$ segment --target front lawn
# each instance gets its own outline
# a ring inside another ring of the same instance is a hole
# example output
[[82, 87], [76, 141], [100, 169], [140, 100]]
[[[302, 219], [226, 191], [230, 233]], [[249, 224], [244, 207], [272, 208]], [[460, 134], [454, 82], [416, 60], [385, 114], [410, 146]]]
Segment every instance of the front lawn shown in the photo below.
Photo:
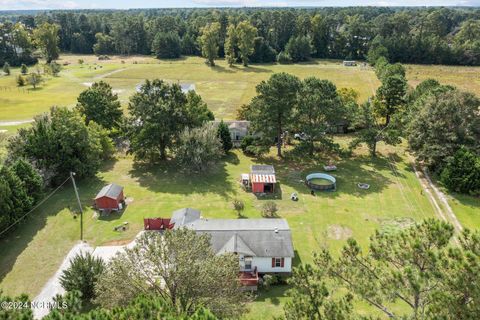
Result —
[[[276, 167], [279, 193], [273, 198], [279, 208], [279, 215], [287, 219], [292, 230], [296, 257], [294, 263], [311, 262], [311, 252], [326, 246], [338, 252], [348, 237], [353, 236], [363, 245], [367, 245], [369, 237], [377, 227], [387, 232], [425, 218], [434, 216], [434, 212], [412, 169], [402, 146], [394, 148], [380, 145], [381, 155], [373, 160], [362, 150], [353, 157], [336, 160], [338, 171], [332, 173], [337, 179], [337, 191], [321, 193], [312, 196], [302, 181], [308, 173], [320, 171], [327, 159], [288, 158], [280, 160], [273, 156], [257, 159], [250, 158], [237, 151], [233, 152], [211, 172], [194, 175], [181, 173], [171, 164], [146, 167], [134, 164], [130, 156], [121, 156], [107, 163], [96, 177], [77, 182], [85, 211], [85, 239], [92, 245], [116, 244], [128, 242], [143, 228], [143, 217], [170, 217], [172, 210], [184, 207], [193, 207], [201, 210], [204, 217], [219, 218], [237, 218], [231, 201], [237, 197], [245, 202], [244, 216], [251, 218], [261, 218], [260, 208], [265, 199], [243, 191], [238, 181], [241, 173], [248, 172], [252, 163], [272, 164]], [[79, 238], [79, 219], [72, 213], [78, 211], [72, 187], [69, 183], [42, 206], [22, 225], [0, 242], [0, 286], [8, 295], [27, 293], [33, 298], [59, 266], [64, 256]], [[93, 198], [103, 185], [112, 182], [125, 186], [125, 195], [131, 202], [123, 213], [97, 219], [90, 206]], [[274, 287], [267, 293], [261, 293], [256, 302], [251, 305], [251, 312], [246, 318], [269, 318], [282, 312], [281, 306], [285, 300], [285, 287]], [[124, 232], [115, 232], [114, 227], [128, 221], [130, 228]], [[370, 190], [361, 190], [356, 186], [360, 181], [371, 185]], [[298, 192], [299, 202], [290, 201], [291, 192]], [[338, 138], [339, 142], [345, 144], [349, 138]]]

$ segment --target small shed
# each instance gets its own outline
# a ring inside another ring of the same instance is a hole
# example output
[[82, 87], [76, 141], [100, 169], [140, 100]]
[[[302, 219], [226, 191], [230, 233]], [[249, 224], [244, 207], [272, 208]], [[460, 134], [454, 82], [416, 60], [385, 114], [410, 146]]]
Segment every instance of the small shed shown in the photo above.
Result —
[[123, 187], [113, 183], [112, 183], [102, 188], [95, 198], [95, 205], [97, 209], [102, 210], [121, 210], [123, 207], [125, 199], [124, 198]]
[[252, 165], [251, 170], [250, 179], [253, 193], [273, 193], [275, 189], [276, 179], [275, 171], [273, 165]]
[[154, 230], [159, 231], [161, 230], [172, 229], [174, 225], [170, 223], [170, 219], [168, 218], [144, 218], [144, 230]]
[[343, 65], [346, 66], [356, 66], [357, 64], [357, 62], [352, 60], [345, 60], [344, 62], [343, 60]]

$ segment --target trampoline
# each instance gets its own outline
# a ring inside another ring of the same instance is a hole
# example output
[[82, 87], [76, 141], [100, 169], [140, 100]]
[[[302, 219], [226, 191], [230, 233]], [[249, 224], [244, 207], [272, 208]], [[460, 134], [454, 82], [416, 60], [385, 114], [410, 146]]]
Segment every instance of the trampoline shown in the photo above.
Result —
[[310, 188], [314, 190], [325, 191], [335, 191], [336, 189], [336, 180], [333, 176], [323, 173], [313, 173], [306, 176], [306, 183]]

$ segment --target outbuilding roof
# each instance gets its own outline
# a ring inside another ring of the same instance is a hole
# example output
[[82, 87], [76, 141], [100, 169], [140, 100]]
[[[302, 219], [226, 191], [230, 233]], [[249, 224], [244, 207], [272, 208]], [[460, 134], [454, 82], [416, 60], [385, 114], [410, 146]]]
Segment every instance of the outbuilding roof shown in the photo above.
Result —
[[273, 166], [271, 165], [252, 165], [251, 168], [251, 173], [254, 174], [275, 174], [275, 170]]
[[104, 186], [96, 196], [95, 199], [99, 199], [100, 198], [105, 197], [113, 199], [117, 199], [119, 195], [120, 195], [124, 188], [114, 183], [111, 183], [111, 184]]

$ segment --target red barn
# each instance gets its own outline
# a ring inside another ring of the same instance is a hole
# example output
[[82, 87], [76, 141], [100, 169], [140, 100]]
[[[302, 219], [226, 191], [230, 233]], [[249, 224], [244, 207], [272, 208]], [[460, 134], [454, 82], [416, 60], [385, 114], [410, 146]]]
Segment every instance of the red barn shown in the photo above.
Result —
[[253, 193], [273, 193], [275, 188], [276, 180], [275, 171], [273, 166], [269, 165], [252, 165], [251, 170], [250, 179]]
[[102, 188], [95, 198], [95, 205], [97, 209], [102, 210], [120, 210], [123, 208], [124, 198], [123, 187], [122, 187], [113, 183]]

